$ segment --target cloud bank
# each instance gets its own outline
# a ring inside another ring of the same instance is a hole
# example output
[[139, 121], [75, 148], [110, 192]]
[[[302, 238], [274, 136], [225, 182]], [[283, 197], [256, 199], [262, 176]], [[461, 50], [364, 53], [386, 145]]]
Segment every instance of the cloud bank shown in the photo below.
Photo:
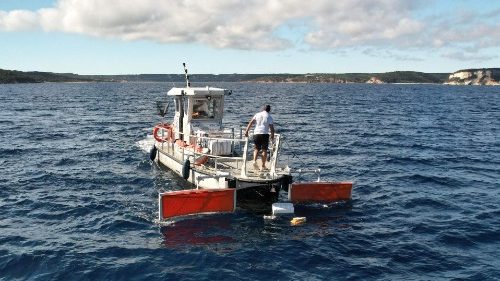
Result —
[[500, 40], [500, 28], [498, 17], [500, 11], [491, 11], [482, 15], [470, 13], [457, 17], [453, 15], [422, 18], [417, 17], [418, 11], [424, 8], [423, 4], [432, 5], [432, 1], [365, 0], [318, 0], [307, 2], [300, 0], [173, 0], [167, 1], [145, 0], [102, 0], [59, 0], [55, 6], [34, 11], [21, 10], [11, 11], [0, 11], [0, 31], [10, 32], [32, 30], [83, 34], [98, 37], [126, 40], [150, 40], [161, 43], [195, 43], [208, 45], [214, 48], [254, 50], [280, 50], [297, 47], [321, 50], [338, 50], [348, 48], [373, 48], [382, 47], [388, 49], [435, 48], [455, 48], [452, 53], [465, 52], [474, 53], [481, 49], [499, 46]]

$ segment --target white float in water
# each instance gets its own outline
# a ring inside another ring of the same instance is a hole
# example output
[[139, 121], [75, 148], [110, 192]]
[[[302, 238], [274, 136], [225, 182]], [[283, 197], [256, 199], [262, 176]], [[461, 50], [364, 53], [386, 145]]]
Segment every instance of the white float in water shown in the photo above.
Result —
[[285, 214], [293, 214], [294, 212], [294, 207], [292, 203], [273, 203], [272, 206], [272, 215]]

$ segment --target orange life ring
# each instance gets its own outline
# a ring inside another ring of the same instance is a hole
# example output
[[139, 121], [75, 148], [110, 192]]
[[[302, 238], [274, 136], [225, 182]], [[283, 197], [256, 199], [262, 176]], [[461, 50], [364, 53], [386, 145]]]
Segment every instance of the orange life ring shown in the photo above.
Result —
[[[159, 124], [155, 126], [153, 130], [153, 136], [157, 142], [164, 142], [168, 140], [172, 140], [173, 131], [171, 126], [167, 124]], [[161, 129], [167, 132], [167, 134], [162, 135], [164, 136], [159, 135], [159, 133], [160, 129]]]

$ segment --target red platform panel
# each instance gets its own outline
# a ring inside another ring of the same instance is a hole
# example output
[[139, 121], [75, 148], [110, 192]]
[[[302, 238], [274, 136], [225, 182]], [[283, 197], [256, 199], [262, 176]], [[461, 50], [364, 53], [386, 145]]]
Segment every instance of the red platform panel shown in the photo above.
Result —
[[173, 217], [200, 213], [223, 212], [233, 212], [235, 209], [235, 196], [236, 194], [234, 189], [225, 189], [221, 190], [187, 190], [167, 192], [159, 194], [159, 216], [160, 220]]
[[353, 183], [351, 182], [312, 182], [308, 183], [293, 183], [289, 191], [289, 200], [293, 203], [304, 203], [308, 202], [313, 203], [326, 203], [338, 201], [350, 200], [351, 196]]

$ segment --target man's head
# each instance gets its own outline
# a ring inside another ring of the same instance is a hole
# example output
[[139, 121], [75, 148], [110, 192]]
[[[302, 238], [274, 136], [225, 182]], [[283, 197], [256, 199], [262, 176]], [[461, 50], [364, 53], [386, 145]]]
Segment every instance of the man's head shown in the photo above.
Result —
[[265, 105], [263, 109], [268, 112], [270, 112], [271, 108], [271, 106], [269, 105]]

